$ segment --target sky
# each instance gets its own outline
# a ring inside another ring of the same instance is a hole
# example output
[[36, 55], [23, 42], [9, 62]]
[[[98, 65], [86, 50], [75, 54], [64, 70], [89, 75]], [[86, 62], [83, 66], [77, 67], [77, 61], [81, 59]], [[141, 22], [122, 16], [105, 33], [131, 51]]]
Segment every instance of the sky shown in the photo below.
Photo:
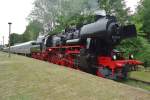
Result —
[[137, 5], [140, 0], [125, 0], [126, 2], [127, 7], [131, 7], [130, 8], [134, 13], [136, 6], [137, 8]]
[[[28, 24], [27, 17], [30, 13], [33, 7], [33, 1], [35, 0], [0, 0], [0, 14], [1, 12], [0, 17], [0, 45], [1, 45], [3, 40], [2, 37], [4, 36], [5, 41], [4, 41], [6, 45], [8, 42], [8, 37], [9, 31], [8, 22], [12, 22], [11, 33], [17, 33], [22, 34], [25, 30], [25, 29]], [[125, 0], [126, 2], [127, 7], [130, 7], [133, 12], [135, 8], [137, 4], [137, 2], [140, 0]]]
[[3, 40], [2, 38], [4, 35], [5, 43], [9, 42], [8, 41], [8, 37], [9, 31], [8, 22], [12, 22], [12, 29], [11, 27], [12, 31], [10, 32], [14, 33], [18, 33], [20, 34], [24, 32], [26, 27], [28, 23], [28, 21], [26, 19], [29, 14], [31, 11], [33, 7], [33, 0], [0, 0], [0, 40], [0, 44], [2, 43], [1, 41]]

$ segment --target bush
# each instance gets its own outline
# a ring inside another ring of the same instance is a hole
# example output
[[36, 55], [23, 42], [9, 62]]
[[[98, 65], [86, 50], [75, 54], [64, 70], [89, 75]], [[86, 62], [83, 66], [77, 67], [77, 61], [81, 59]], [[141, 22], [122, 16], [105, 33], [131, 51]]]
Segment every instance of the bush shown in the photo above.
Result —
[[146, 39], [142, 37], [138, 36], [139, 37], [135, 38], [130, 39], [132, 38], [122, 41], [121, 43], [118, 47], [117, 45], [117, 49], [121, 50], [119, 51], [124, 51], [126, 55], [130, 53], [134, 54], [135, 58], [136, 58], [141, 61], [143, 62], [147, 62], [147, 66], [150, 66], [150, 45]]

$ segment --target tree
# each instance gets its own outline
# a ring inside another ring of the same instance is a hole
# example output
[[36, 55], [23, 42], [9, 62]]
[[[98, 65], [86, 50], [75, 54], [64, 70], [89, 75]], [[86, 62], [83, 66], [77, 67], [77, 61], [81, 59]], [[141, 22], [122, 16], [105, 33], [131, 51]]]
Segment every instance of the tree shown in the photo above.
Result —
[[29, 14], [29, 19], [31, 20], [35, 20], [35, 19], [43, 23], [45, 28], [46, 26], [48, 30], [52, 30], [54, 27], [58, 25], [61, 20], [62, 22], [60, 23], [64, 23], [71, 19], [73, 17], [81, 14], [84, 15], [82, 14], [87, 14], [94, 9], [97, 9], [98, 7], [99, 6], [95, 4], [98, 4], [97, 1], [98, 0], [36, 0], [34, 3], [34, 8], [30, 15]]
[[38, 37], [39, 33], [39, 32], [43, 31], [43, 25], [39, 22], [36, 20], [34, 20], [30, 22], [28, 26], [27, 26], [25, 31], [22, 36], [22, 40], [24, 40], [21, 42], [31, 41], [29, 40], [34, 40]]
[[149, 4], [150, 6], [150, 0], [141, 0], [139, 5], [137, 9], [138, 10], [136, 14], [136, 18], [137, 18], [139, 19], [135, 21], [141, 25], [139, 26], [141, 31], [144, 31], [142, 32], [146, 33], [147, 36], [150, 41], [150, 9]]
[[128, 8], [126, 8], [125, 1], [123, 0], [98, 0], [99, 2], [100, 8], [105, 10], [106, 11], [106, 15], [107, 14], [115, 15], [120, 22], [121, 23], [125, 23], [129, 21], [130, 21], [130, 19], [128, 13], [130, 9]]
[[15, 33], [11, 34], [10, 35], [10, 45], [13, 45], [17, 43], [21, 43], [22, 41], [22, 35]]
[[58, 33], [62, 32], [62, 30], [69, 28], [72, 26], [74, 26], [79, 29], [84, 25], [87, 24], [91, 23], [95, 21], [95, 16], [93, 15], [83, 15], [77, 14], [79, 15], [75, 15], [67, 19], [64, 18], [66, 17], [60, 16], [62, 17], [58, 18], [58, 23], [60, 24], [56, 26], [53, 31], [50, 32], [52, 33]]

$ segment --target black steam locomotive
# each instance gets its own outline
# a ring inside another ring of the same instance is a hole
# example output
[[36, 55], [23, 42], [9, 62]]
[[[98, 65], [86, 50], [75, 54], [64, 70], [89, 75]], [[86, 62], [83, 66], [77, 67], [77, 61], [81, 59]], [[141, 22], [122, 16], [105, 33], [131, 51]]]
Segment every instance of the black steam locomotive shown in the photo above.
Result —
[[[98, 19], [93, 23], [89, 23], [91, 24], [84, 25], [79, 29], [77, 29], [73, 28], [62, 33], [55, 35], [49, 35], [43, 38], [42, 38], [40, 42], [37, 43], [40, 45], [33, 46], [31, 49], [31, 55], [32, 57], [37, 59], [49, 61], [49, 62], [69, 67], [80, 70], [97, 75], [98, 76], [111, 79], [122, 79], [127, 77], [128, 72], [135, 69], [137, 65], [142, 64], [140, 61], [134, 60], [133, 55], [130, 55], [128, 60], [125, 58], [122, 53], [114, 50], [115, 46], [119, 44], [121, 40], [125, 39], [126, 38], [134, 37], [137, 35], [135, 25], [129, 25], [123, 26], [119, 25], [115, 17], [107, 15], [108, 16], [98, 16]], [[38, 48], [38, 50], [35, 49]]]

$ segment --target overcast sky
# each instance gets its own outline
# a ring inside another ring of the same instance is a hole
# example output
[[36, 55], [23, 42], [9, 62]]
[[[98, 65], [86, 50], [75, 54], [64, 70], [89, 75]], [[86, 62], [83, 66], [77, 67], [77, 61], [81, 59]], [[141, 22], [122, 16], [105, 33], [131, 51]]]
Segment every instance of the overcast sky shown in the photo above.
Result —
[[[8, 39], [8, 22], [12, 22], [13, 23], [12, 26], [12, 33], [18, 33], [20, 34], [24, 32], [27, 24], [28, 24], [28, 21], [26, 19], [29, 14], [31, 11], [33, 7], [32, 3], [33, 3], [34, 0], [1, 0], [0, 3], [0, 14], [1, 12], [0, 17], [0, 45], [2, 42], [2, 38], [4, 35], [5, 39], [5, 43], [7, 43]], [[134, 11], [135, 6], [136, 8], [137, 2], [140, 0], [124, 0], [127, 1], [127, 6], [132, 8], [130, 9]]]

